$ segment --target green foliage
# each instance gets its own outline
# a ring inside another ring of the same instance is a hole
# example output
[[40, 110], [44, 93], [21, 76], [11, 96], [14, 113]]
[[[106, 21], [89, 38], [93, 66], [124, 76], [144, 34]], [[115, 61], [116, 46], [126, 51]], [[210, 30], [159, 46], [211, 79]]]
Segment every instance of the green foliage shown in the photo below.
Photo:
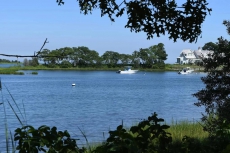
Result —
[[217, 44], [212, 42], [209, 42], [205, 44], [202, 48], [204, 50], [216, 51], [218, 49], [218, 45]]
[[49, 128], [51, 127], [45, 126], [41, 126], [37, 129], [31, 126], [24, 126], [21, 128], [17, 128], [15, 131], [14, 140], [18, 142], [18, 144], [15, 150], [19, 150], [19, 153], [29, 152], [33, 153], [37, 153], [40, 151], [51, 153], [57, 153], [55, 152], [64, 153], [72, 152], [76, 153], [80, 153], [84, 152], [85, 148], [79, 148], [76, 143], [76, 140], [71, 138], [68, 132], [67, 131], [61, 132], [63, 131], [57, 131], [56, 127]]
[[189, 136], [184, 136], [182, 140], [180, 151], [181, 153], [212, 153], [208, 151], [208, 152], [205, 150], [205, 146], [203, 142], [202, 144], [201, 141], [197, 140], [199, 139], [188, 137]]
[[131, 63], [132, 61], [132, 55], [126, 54], [121, 54], [119, 55], [120, 57], [121, 62], [123, 65], [127, 65]]
[[230, 124], [228, 122], [224, 121], [223, 122], [218, 124], [218, 129], [215, 129], [215, 135], [213, 135], [210, 137], [212, 145], [213, 143], [214, 145], [214, 147], [210, 147], [217, 152], [217, 151], [221, 151], [227, 153], [225, 152], [230, 152]]
[[[95, 9], [101, 9], [101, 16], [108, 15], [111, 21], [115, 21], [114, 17], [119, 17], [123, 15], [129, 17], [125, 27], [135, 32], [144, 32], [147, 34], [147, 38], [149, 39], [156, 35], [158, 38], [161, 35], [169, 34], [169, 39], [173, 39], [174, 43], [177, 39], [181, 39], [184, 41], [195, 42], [201, 34], [201, 25], [204, 21], [207, 14], [211, 12], [211, 9], [207, 7], [208, 3], [204, 0], [186, 0], [180, 7], [175, 0], [164, 1], [162, 0], [155, 0], [157, 1], [149, 0], [122, 1], [110, 0], [111, 1], [103, 0], [78, 0], [81, 12], [84, 14], [89, 14]], [[64, 4], [64, 0], [57, 0], [58, 5]]]
[[[210, 43], [206, 44], [206, 47], [213, 48], [214, 52], [208, 56], [210, 58], [204, 58], [203, 60], [205, 72], [207, 72], [207, 76], [203, 77], [202, 80], [206, 86], [205, 88], [194, 94], [194, 96], [198, 98], [198, 102], [195, 103], [195, 105], [200, 106], [204, 106], [206, 114], [203, 114], [202, 120], [204, 123], [204, 130], [209, 132], [211, 146], [208, 148], [214, 152], [230, 152], [230, 118], [229, 114], [230, 108], [230, 96], [229, 98], [230, 92], [229, 88], [230, 86], [230, 61], [229, 63], [230, 55], [230, 41], [220, 37], [217, 44]], [[230, 28], [229, 21], [224, 21], [223, 24], [227, 27], [227, 31], [229, 34]]]
[[37, 72], [33, 72], [30, 74], [36, 75], [39, 73]]
[[179, 122], [172, 121], [171, 125], [170, 123], [170, 128], [166, 130], [167, 132], [171, 133], [172, 138], [173, 136], [173, 141], [181, 141], [184, 137], [185, 136], [192, 137], [190, 138], [195, 138], [201, 141], [207, 138], [208, 138], [208, 132], [203, 131], [203, 125], [201, 123], [197, 122], [190, 122], [187, 120], [183, 121], [179, 121]]
[[102, 56], [103, 59], [105, 64], [109, 64], [114, 65], [118, 64], [118, 62], [120, 58], [120, 54], [118, 52], [110, 51], [106, 51]]
[[172, 139], [169, 133], [168, 133], [164, 131], [170, 127], [166, 125], [162, 125], [159, 123], [165, 121], [161, 118], [157, 118], [157, 114], [155, 113], [151, 116], [149, 116], [147, 120], [144, 120], [140, 122], [137, 126], [133, 126], [128, 130], [126, 130], [123, 126], [123, 124], [118, 126], [116, 130], [114, 131], [109, 131], [110, 136], [109, 137], [103, 145], [96, 148], [95, 152], [102, 153], [106, 152], [121, 153], [131, 153], [146, 152], [144, 153], [151, 152], [164, 152], [168, 150], [168, 146], [172, 141]]
[[141, 49], [143, 48], [141, 48], [138, 54], [140, 59], [141, 59], [142, 67], [145, 68], [162, 69], [166, 68], [165, 67], [165, 63], [164, 62], [167, 58], [168, 54], [167, 56], [164, 46], [164, 44], [163, 43], [159, 43], [159, 44], [151, 46], [148, 48]]
[[[49, 68], [53, 68], [57, 67], [64, 68], [69, 68], [73, 67], [82, 68], [90, 67], [97, 68], [102, 68], [104, 64], [109, 68], [117, 68], [123, 66], [129, 65], [135, 68], [139, 68], [142, 62], [142, 68], [147, 68], [164, 69], [165, 65], [164, 66], [164, 62], [167, 58], [168, 54], [167, 56], [163, 43], [159, 43], [159, 44], [151, 46], [145, 49], [140, 49], [140, 51], [134, 51], [131, 55], [127, 54], [121, 54], [117, 52], [113, 51], [107, 51], [100, 57], [98, 52], [94, 50], [91, 50], [87, 47], [83, 46], [70, 48], [71, 47], [66, 47], [53, 50], [43, 49], [39, 54], [38, 58], [44, 62], [43, 65]], [[24, 58], [24, 66], [31, 66], [31, 62]]]
[[223, 23], [226, 27], [227, 32], [230, 36], [230, 21], [228, 20], [224, 20]]
[[23, 66], [29, 66], [29, 62], [27, 58], [26, 57], [23, 61]]
[[29, 61], [29, 65], [32, 66], [36, 67], [37, 66], [39, 65], [38, 58], [34, 57], [33, 56], [32, 60]]
[[23, 65], [26, 66], [34, 66], [35, 67], [39, 65], [38, 58], [34, 57], [33, 56], [32, 60], [28, 60], [26, 57], [23, 61]]
[[[10, 60], [6, 59], [0, 59], [0, 63], [11, 63], [11, 62]], [[14, 62], [18, 62], [16, 61], [12, 61], [12, 62], [16, 63]]]
[[64, 62], [63, 60], [59, 66], [61, 67], [59, 68], [67, 68], [72, 67], [72, 64], [68, 61], [64, 60]]
[[46, 66], [49, 68], [58, 68], [58, 65], [51, 63]]
[[202, 119], [205, 123], [205, 130], [209, 131], [211, 135], [216, 133], [216, 130], [220, 128], [219, 126], [225, 121], [230, 124], [230, 117], [229, 113], [230, 107], [230, 97], [229, 99], [230, 92], [229, 88], [230, 84], [230, 61], [229, 63], [230, 54], [229, 49], [230, 51], [230, 41], [226, 40], [221, 37], [221, 38], [218, 39], [218, 49], [208, 58], [203, 59], [205, 71], [206, 73], [207, 71], [207, 76], [203, 77], [202, 76], [202, 80], [206, 86], [205, 88], [194, 94], [194, 96], [198, 98], [198, 102], [194, 104], [198, 106], [203, 106], [205, 107], [206, 115], [205, 113]]
[[230, 151], [230, 144], [228, 145], [227, 146], [224, 150], [223, 149], [221, 153], [229, 153]]
[[24, 73], [22, 72], [17, 71], [20, 69], [17, 67], [11, 67], [9, 68], [0, 68], [0, 74], [11, 74], [24, 75]]

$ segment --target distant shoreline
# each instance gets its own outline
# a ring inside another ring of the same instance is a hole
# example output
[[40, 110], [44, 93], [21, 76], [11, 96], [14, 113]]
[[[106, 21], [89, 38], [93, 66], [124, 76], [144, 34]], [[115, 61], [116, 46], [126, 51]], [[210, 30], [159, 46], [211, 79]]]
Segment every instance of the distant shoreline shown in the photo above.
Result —
[[[27, 66], [25, 67], [20, 64], [21, 65], [15, 65], [18, 63], [0, 63], [0, 70], [0, 74], [18, 74], [23, 75], [22, 72], [18, 72], [18, 71], [23, 70], [35, 70], [33, 71], [40, 70], [63, 70], [70, 71], [68, 70], [79, 71], [116, 71], [120, 69], [122, 69], [122, 67], [109, 68], [105, 67], [99, 68], [88, 67], [84, 68], [75, 67], [67, 68], [58, 68], [60, 67], [54, 68], [49, 68], [43, 65], [40, 65], [35, 67], [31, 66]], [[204, 68], [200, 66], [188, 65], [183, 65], [167, 64], [165, 68], [165, 69], [150, 69], [137, 68], [133, 68], [133, 69], [141, 71], [151, 72], [155, 72], [172, 71], [179, 71], [186, 67], [190, 67], [195, 70], [193, 71], [199, 72], [203, 72], [204, 70]], [[1, 66], [2, 64], [5, 66]]]

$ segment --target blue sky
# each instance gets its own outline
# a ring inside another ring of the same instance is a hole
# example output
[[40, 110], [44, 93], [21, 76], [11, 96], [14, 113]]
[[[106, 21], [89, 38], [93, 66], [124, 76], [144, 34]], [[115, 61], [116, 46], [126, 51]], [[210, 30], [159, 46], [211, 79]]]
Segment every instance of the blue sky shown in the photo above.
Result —
[[[85, 15], [81, 14], [76, 0], [65, 0], [65, 5], [61, 6], [57, 5], [56, 0], [39, 0], [35, 1], [27, 0], [13, 0], [9, 1], [4, 1], [0, 6], [0, 53], [3, 54], [29, 55], [33, 55], [34, 51], [38, 51], [47, 37], [49, 42], [43, 47], [51, 50], [66, 47], [72, 47], [85, 46], [90, 49], [95, 50], [101, 55], [106, 51], [114, 51], [127, 54], [132, 54], [132, 52], [141, 48], [146, 48], [159, 43], [164, 43], [168, 58], [166, 63], [175, 63], [178, 56], [183, 49], [190, 49], [195, 50], [202, 46], [208, 42], [217, 42], [217, 38], [221, 36], [229, 40], [230, 36], [226, 32], [226, 28], [222, 24], [223, 20], [229, 20], [230, 10], [230, 3], [226, 0], [207, 0], [213, 11], [206, 17], [205, 21], [202, 25], [202, 38], [198, 38], [197, 43], [190, 43], [179, 40], [174, 43], [173, 40], [169, 40], [167, 36], [155, 37], [148, 41], [145, 33], [131, 33], [130, 30], [124, 27], [127, 21], [126, 17], [117, 18], [115, 22], [111, 22], [107, 16], [101, 17], [99, 10], [95, 10], [91, 15]], [[178, 4], [186, 0], [177, 0]], [[0, 58], [8, 58], [6, 57], [0, 56]], [[13, 60], [17, 58], [9, 58]], [[24, 59], [18, 59], [22, 61]]]

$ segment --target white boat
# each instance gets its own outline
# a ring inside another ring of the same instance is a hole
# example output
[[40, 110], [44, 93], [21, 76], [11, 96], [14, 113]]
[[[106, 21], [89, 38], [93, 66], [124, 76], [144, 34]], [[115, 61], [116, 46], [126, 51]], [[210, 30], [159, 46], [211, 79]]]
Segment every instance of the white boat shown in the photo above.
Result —
[[117, 73], [124, 74], [133, 74], [139, 71], [137, 70], [133, 70], [132, 71], [131, 66], [129, 66], [125, 67], [126, 68], [122, 71], [123, 70], [118, 70]]
[[194, 70], [189, 67], [187, 67], [178, 72], [178, 74], [189, 74], [193, 72]]

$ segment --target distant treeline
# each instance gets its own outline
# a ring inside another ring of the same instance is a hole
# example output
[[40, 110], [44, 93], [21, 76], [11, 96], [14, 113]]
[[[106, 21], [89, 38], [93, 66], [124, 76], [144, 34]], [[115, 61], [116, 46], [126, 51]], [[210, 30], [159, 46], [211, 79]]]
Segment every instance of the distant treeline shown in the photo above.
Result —
[[39, 65], [39, 60], [44, 65], [52, 68], [59, 67], [63, 68], [76, 67], [93, 67], [98, 68], [103, 67], [106, 65], [108, 68], [117, 67], [128, 65], [132, 66], [136, 68], [142, 67], [143, 68], [159, 68], [161, 69], [165, 67], [164, 61], [167, 60], [167, 56], [163, 43], [159, 43], [159, 44], [151, 46], [148, 48], [142, 48], [135, 52], [134, 50], [132, 54], [123, 54], [113, 51], [107, 51], [100, 57], [98, 52], [94, 50], [90, 50], [89, 48], [84, 46], [76, 47], [66, 47], [54, 50], [44, 49], [38, 53], [38, 56], [29, 60], [25, 58], [23, 62], [24, 66], [35, 66]]
[[20, 61], [14, 60], [2, 59], [0, 59], [0, 63], [16, 63]]

